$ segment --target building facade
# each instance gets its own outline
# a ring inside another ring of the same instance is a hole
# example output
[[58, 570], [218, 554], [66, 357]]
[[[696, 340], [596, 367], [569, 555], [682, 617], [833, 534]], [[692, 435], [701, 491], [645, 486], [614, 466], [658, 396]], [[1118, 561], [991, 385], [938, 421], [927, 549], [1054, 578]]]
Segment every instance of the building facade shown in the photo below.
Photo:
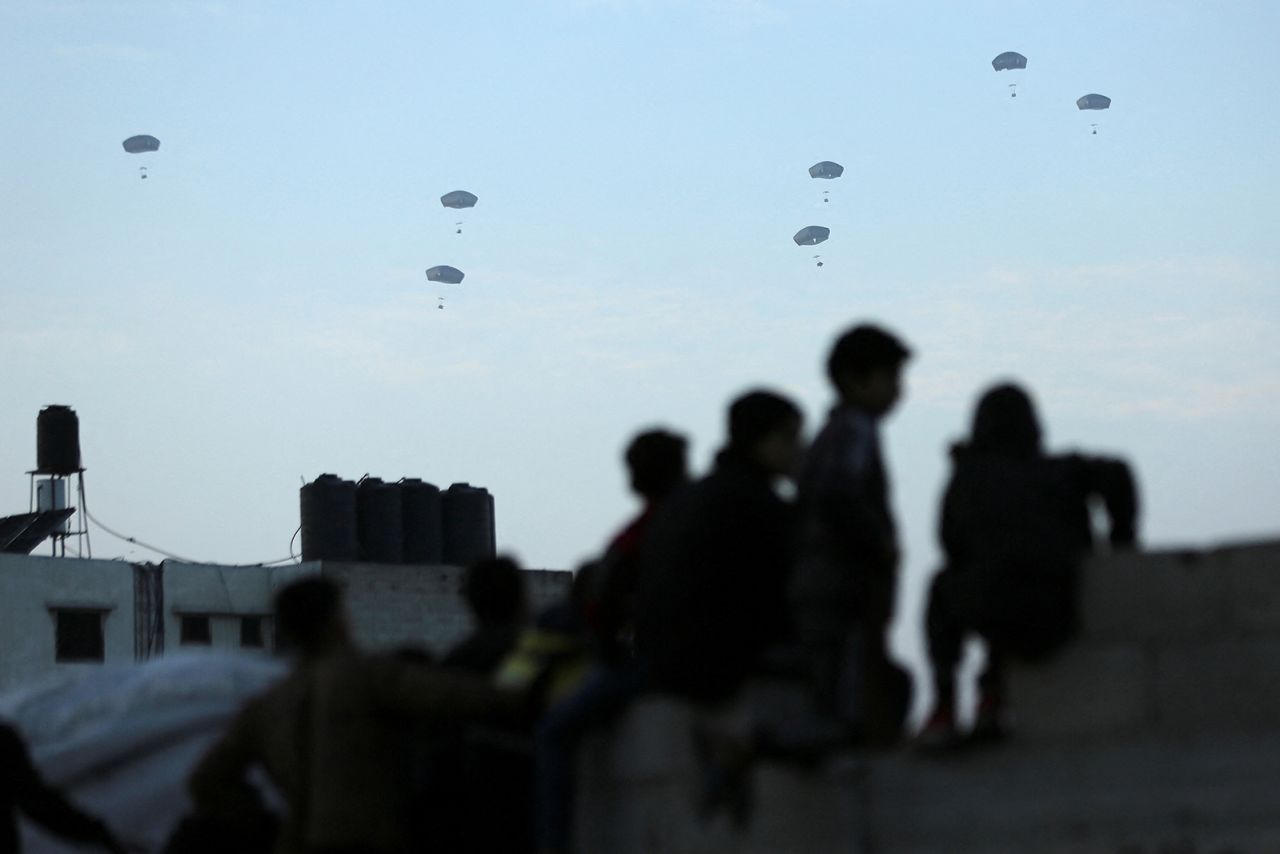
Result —
[[[223, 649], [272, 650], [275, 644], [270, 605], [277, 590], [298, 578], [314, 574], [332, 578], [345, 588], [350, 623], [358, 643], [371, 650], [413, 646], [441, 654], [470, 631], [471, 619], [460, 593], [464, 570], [460, 567], [315, 561], [283, 566], [225, 566], [168, 561], [158, 564], [134, 564], [123, 561], [43, 557], [0, 553], [0, 692], [52, 673], [153, 658], [178, 649]], [[571, 572], [528, 569], [525, 576], [531, 607], [536, 611], [568, 594]]]

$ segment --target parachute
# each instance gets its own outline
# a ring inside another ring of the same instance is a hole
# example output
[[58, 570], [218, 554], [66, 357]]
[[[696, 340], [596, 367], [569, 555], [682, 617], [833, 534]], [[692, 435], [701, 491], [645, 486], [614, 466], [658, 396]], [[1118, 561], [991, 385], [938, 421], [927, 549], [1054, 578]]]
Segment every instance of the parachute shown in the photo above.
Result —
[[148, 135], [135, 135], [123, 141], [122, 146], [127, 153], [133, 154], [157, 151], [160, 146], [160, 142], [156, 137]]
[[[1095, 93], [1091, 93], [1083, 96], [1076, 100], [1076, 104], [1079, 110], [1105, 110], [1110, 108], [1111, 101], [1109, 97]], [[1097, 135], [1097, 122], [1090, 125], [1092, 129], [1091, 135]]]
[[830, 234], [830, 229], [822, 226], [811, 225], [803, 228], [796, 233], [793, 237], [794, 242], [798, 245], [815, 245], [823, 242], [827, 240]]
[[820, 179], [832, 179], [841, 177], [844, 171], [844, 167], [837, 163], [830, 161], [822, 161], [811, 166], [808, 170], [811, 178]]
[[458, 284], [463, 281], [465, 274], [456, 268], [446, 265], [439, 265], [426, 270], [426, 276], [429, 281], [440, 282], [446, 284]]
[[[32, 758], [43, 776], [83, 808], [106, 819], [117, 836], [160, 852], [176, 821], [190, 809], [185, 781], [204, 752], [225, 731], [243, 704], [285, 675], [285, 663], [258, 655], [212, 651], [176, 653], [139, 664], [108, 664], [81, 672], [58, 671], [0, 696], [0, 714], [14, 724], [29, 744]], [[82, 850], [34, 833], [24, 820], [22, 851], [38, 852]]]
[[462, 190], [456, 190], [447, 193], [440, 197], [441, 204], [447, 208], [461, 209], [474, 207], [478, 201], [478, 197], [470, 192]]
[[[997, 71], [1025, 69], [1027, 65], [1026, 57], [1016, 52], [1009, 51], [1000, 54], [992, 60], [992, 67]], [[1009, 83], [1010, 97], [1017, 98], [1017, 83]]]
[[1025, 69], [1027, 66], [1027, 58], [1019, 53], [1010, 51], [999, 54], [993, 59], [991, 64], [996, 71], [1019, 69]]

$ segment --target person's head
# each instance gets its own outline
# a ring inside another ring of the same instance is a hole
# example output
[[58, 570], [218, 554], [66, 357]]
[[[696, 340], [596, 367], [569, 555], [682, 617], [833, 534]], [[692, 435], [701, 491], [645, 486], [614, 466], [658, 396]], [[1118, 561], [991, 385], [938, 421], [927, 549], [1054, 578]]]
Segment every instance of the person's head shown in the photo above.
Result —
[[499, 556], [477, 561], [468, 568], [463, 583], [463, 594], [477, 622], [482, 625], [503, 625], [517, 622], [524, 616], [526, 602], [523, 576], [519, 564], [511, 557]]
[[351, 642], [343, 609], [341, 588], [333, 581], [317, 575], [293, 582], [280, 590], [274, 599], [274, 612], [277, 631], [284, 647], [294, 651], [306, 658], [319, 656], [330, 650], [345, 647]]
[[769, 391], [755, 390], [740, 396], [731, 403], [728, 413], [729, 450], [739, 456], [750, 460], [772, 475], [781, 476], [792, 474], [801, 451], [801, 430], [803, 418], [799, 408], [786, 397]]
[[638, 434], [626, 448], [625, 461], [629, 471], [631, 489], [649, 502], [661, 500], [687, 480], [687, 442], [684, 437], [661, 429], [653, 429]]
[[1041, 430], [1033, 402], [1026, 391], [1014, 383], [1002, 383], [991, 387], [982, 394], [975, 410], [969, 444], [972, 449], [984, 453], [1016, 457], [1031, 457], [1041, 454]]
[[838, 337], [829, 354], [826, 365], [828, 377], [842, 402], [854, 404], [878, 417], [891, 411], [901, 395], [901, 370], [912, 353], [901, 340], [888, 331], [871, 324], [860, 324], [849, 329]]

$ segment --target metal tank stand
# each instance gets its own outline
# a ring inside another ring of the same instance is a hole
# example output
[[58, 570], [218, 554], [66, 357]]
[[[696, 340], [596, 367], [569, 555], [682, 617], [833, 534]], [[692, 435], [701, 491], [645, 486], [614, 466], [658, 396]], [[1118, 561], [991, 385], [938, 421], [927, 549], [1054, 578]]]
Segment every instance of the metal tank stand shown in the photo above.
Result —
[[28, 471], [29, 479], [29, 512], [36, 513], [36, 476], [50, 483], [50, 507], [41, 509], [51, 510], [56, 509], [57, 483], [64, 483], [63, 496], [69, 492], [69, 481], [74, 475], [76, 488], [75, 521], [76, 528], [72, 530], [64, 527], [70, 520], [65, 521], [49, 535], [52, 548], [52, 557], [66, 557], [66, 543], [69, 538], [76, 537], [76, 557], [92, 558], [89, 528], [85, 499], [84, 476], [85, 469], [81, 468], [70, 474], [55, 474], [36, 470]]

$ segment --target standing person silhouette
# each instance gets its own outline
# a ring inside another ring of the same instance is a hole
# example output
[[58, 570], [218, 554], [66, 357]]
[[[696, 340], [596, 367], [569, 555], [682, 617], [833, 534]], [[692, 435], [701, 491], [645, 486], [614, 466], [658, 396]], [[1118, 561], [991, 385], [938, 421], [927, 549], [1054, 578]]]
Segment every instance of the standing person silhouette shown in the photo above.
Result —
[[894, 334], [870, 323], [852, 327], [837, 338], [827, 359], [827, 376], [839, 399], [806, 456], [798, 484], [802, 518], [801, 551], [792, 588], [796, 625], [819, 707], [844, 726], [853, 744], [882, 747], [898, 743], [909, 702], [910, 681], [904, 670], [888, 658], [886, 631], [895, 609], [899, 547], [889, 499], [889, 477], [882, 457], [879, 424], [893, 409], [901, 397], [902, 370], [911, 352]]

